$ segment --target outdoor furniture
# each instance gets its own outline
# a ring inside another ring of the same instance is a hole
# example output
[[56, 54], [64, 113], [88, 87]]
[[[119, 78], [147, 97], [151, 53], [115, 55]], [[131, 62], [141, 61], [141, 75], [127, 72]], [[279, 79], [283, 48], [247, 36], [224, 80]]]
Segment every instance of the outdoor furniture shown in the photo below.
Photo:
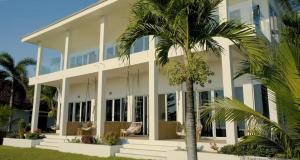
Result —
[[[186, 135], [185, 128], [184, 130], [184, 125], [183, 125], [179, 123], [178, 124], [176, 130], [176, 134], [181, 137], [185, 137]], [[200, 125], [196, 127], [196, 135], [197, 141], [200, 141], [202, 130], [203, 126], [202, 128], [202, 125]]]
[[129, 135], [133, 134], [137, 134], [141, 132], [142, 126], [142, 122], [132, 122], [129, 127], [130, 128], [125, 129], [121, 129], [120, 132], [120, 136], [124, 138], [128, 136]]
[[78, 128], [77, 131], [77, 135], [81, 136], [79, 135], [85, 135], [86, 134], [91, 135], [92, 134], [93, 124], [92, 122], [86, 122], [82, 124], [81, 128]]

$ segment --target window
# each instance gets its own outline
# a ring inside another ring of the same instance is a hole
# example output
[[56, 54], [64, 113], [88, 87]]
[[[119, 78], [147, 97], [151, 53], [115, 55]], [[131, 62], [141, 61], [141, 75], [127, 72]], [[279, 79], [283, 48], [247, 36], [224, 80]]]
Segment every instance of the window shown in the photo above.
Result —
[[[226, 137], [226, 127], [225, 118], [224, 116], [224, 120], [220, 120], [216, 121], [216, 136], [219, 137]], [[218, 98], [223, 98], [224, 96], [223, 90], [216, 90], [215, 93], [215, 97]]]
[[121, 121], [127, 121], [127, 98], [122, 98], [122, 102], [121, 115]]
[[265, 116], [269, 118], [269, 110], [268, 97], [267, 88], [263, 86], [258, 84], [259, 85], [254, 85], [254, 89], [255, 105], [255, 109], [258, 113], [259, 112]]
[[123, 99], [106, 100], [106, 121], [127, 121], [127, 99], [125, 98], [121, 98]]
[[159, 108], [159, 112], [160, 118], [161, 120], [170, 121], [175, 121], [177, 120], [176, 111], [176, 93], [171, 93], [167, 94], [160, 94], [158, 98]]
[[142, 51], [149, 50], [149, 36], [146, 36], [142, 37], [136, 40], [133, 45], [131, 49], [131, 53], [137, 53]]
[[88, 102], [70, 102], [68, 108], [68, 121], [77, 122], [86, 122], [91, 120], [91, 101], [86, 101]]
[[82, 122], [86, 121], [86, 102], [82, 102], [81, 113], [81, 122]]
[[[239, 121], [238, 120], [237, 125], [238, 138], [243, 137], [245, 134], [245, 121]], [[241, 102], [241, 103], [245, 103], [244, 102], [243, 87], [235, 87], [235, 98]]]
[[113, 106], [113, 101], [111, 100], [107, 100], [106, 103], [106, 121], [112, 121]]
[[[212, 128], [212, 124], [207, 124], [207, 121], [209, 117], [209, 115], [203, 116], [198, 112], [196, 113], [198, 113], [197, 118], [197, 122], [199, 121], [198, 118], [200, 118], [200, 121], [203, 128], [201, 134], [201, 136], [210, 137], [214, 136], [213, 135]], [[203, 91], [205, 92], [200, 92], [199, 95], [199, 104], [200, 108], [205, 107], [209, 103], [211, 98], [210, 91]]]
[[79, 121], [80, 119], [80, 103], [75, 103], [75, 121]]
[[176, 93], [170, 93], [172, 94], [167, 94], [167, 120], [170, 121], [176, 121]]
[[237, 10], [233, 10], [235, 11], [230, 12], [229, 19], [232, 20], [239, 21], [240, 23], [241, 19], [241, 13], [239, 9]]
[[73, 121], [73, 103], [69, 103], [68, 110], [68, 121]]
[[87, 104], [87, 116], [86, 121], [90, 121], [91, 119], [91, 101], [88, 101]]

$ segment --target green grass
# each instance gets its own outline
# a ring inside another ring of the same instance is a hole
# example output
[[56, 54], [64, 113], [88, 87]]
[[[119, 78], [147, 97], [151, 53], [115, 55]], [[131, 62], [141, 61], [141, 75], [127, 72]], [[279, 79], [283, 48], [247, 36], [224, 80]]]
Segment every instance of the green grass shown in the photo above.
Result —
[[121, 158], [112, 157], [110, 158], [102, 158], [87, 156], [75, 154], [65, 153], [50, 150], [38, 149], [32, 148], [34, 149], [24, 149], [12, 147], [0, 146], [0, 160], [131, 160], [133, 159]]

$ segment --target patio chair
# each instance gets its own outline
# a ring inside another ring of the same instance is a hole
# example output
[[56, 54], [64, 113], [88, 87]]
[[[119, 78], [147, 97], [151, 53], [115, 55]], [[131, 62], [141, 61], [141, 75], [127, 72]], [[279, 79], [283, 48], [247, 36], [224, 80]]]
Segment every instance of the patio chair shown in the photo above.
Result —
[[83, 123], [81, 127], [82, 128], [78, 128], [77, 133], [77, 135], [84, 135], [82, 134], [87, 133], [91, 134], [93, 127], [93, 123], [91, 122], [85, 122], [87, 123]]
[[[185, 137], [186, 135], [185, 129], [183, 124], [177, 123], [176, 132], [177, 135], [181, 137]], [[197, 141], [199, 141], [201, 137], [202, 129], [203, 128], [202, 125], [200, 125], [196, 127], [196, 133]]]
[[141, 132], [142, 126], [142, 122], [132, 122], [129, 127], [130, 128], [125, 129], [121, 129], [120, 132], [120, 136], [124, 138], [128, 136], [133, 134], [137, 134]]

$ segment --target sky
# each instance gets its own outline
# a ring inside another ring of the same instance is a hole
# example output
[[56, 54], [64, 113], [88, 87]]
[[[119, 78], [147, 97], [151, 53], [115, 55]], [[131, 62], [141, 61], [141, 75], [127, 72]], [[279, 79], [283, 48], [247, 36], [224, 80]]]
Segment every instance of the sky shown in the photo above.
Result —
[[[7, 52], [11, 54], [14, 58], [16, 62], [26, 57], [30, 57], [36, 59], [37, 51], [37, 46], [32, 45], [21, 42], [21, 37], [48, 25], [49, 24], [54, 22], [57, 20], [69, 15], [82, 9], [93, 3], [97, 2], [97, 0], [0, 0], [0, 52]], [[31, 76], [33, 73], [33, 68], [30, 68]]]

